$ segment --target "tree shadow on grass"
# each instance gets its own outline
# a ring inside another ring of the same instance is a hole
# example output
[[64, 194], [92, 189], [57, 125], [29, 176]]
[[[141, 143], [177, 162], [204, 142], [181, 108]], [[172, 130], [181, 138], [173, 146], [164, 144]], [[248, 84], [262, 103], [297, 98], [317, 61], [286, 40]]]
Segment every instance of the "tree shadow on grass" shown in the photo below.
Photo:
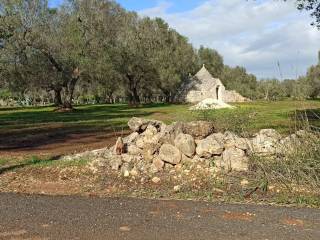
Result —
[[22, 149], [32, 149], [50, 144], [63, 143], [90, 135], [100, 135], [105, 132], [114, 133], [119, 132], [127, 128], [127, 120], [134, 116], [139, 117], [146, 117], [155, 113], [151, 111], [146, 112], [141, 109], [130, 108], [128, 105], [92, 105], [90, 106], [79, 106], [77, 110], [73, 112], [61, 113], [52, 111], [48, 108], [33, 108], [26, 111], [16, 111], [0, 114], [0, 151], [12, 151]]
[[93, 105], [95, 106], [81, 107], [72, 112], [55, 112], [48, 109], [44, 109], [43, 111], [36, 109], [33, 111], [14, 111], [7, 113], [0, 114], [0, 124], [2, 127], [7, 126], [23, 125], [27, 124], [46, 123], [58, 122], [69, 123], [74, 123], [90, 121], [108, 121], [116, 118], [127, 119], [134, 116], [143, 117], [152, 114], [152, 112], [145, 112], [140, 109], [131, 108], [125, 105]]
[[33, 166], [39, 164], [50, 164], [55, 161], [59, 160], [61, 156], [59, 155], [55, 156], [50, 158], [51, 159], [42, 160], [37, 158], [33, 158], [25, 161], [23, 163], [11, 165], [10, 166], [0, 167], [0, 175], [5, 173], [8, 172], [13, 171], [24, 168], [29, 166]]

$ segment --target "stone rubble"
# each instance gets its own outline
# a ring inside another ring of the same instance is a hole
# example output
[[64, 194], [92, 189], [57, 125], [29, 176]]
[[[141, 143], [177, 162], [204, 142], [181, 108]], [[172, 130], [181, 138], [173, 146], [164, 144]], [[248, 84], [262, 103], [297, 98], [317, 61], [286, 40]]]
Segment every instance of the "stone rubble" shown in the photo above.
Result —
[[[205, 169], [209, 172], [226, 171], [247, 171], [249, 168], [249, 158], [251, 154], [260, 155], [274, 155], [282, 152], [287, 149], [308, 133], [305, 131], [301, 131], [284, 138], [274, 129], [263, 129], [251, 138], [242, 138], [233, 133], [228, 131], [224, 133], [214, 133], [214, 126], [209, 122], [199, 121], [187, 123], [178, 122], [168, 125], [156, 120], [149, 120], [138, 118], [131, 118], [128, 124], [133, 133], [117, 141], [124, 144], [123, 152], [115, 151], [115, 147], [101, 149], [64, 157], [67, 160], [86, 158], [91, 160], [90, 167], [94, 172], [103, 171], [109, 168], [118, 172], [125, 177], [134, 176], [145, 176], [154, 177], [153, 173], [166, 172], [170, 174], [177, 174], [181, 171], [192, 171], [192, 169]], [[160, 182], [155, 177], [152, 182]]]
[[208, 110], [221, 109], [228, 108], [230, 109], [235, 108], [235, 107], [229, 104], [228, 104], [221, 100], [219, 100], [212, 98], [206, 98], [197, 104], [191, 107], [190, 110]]

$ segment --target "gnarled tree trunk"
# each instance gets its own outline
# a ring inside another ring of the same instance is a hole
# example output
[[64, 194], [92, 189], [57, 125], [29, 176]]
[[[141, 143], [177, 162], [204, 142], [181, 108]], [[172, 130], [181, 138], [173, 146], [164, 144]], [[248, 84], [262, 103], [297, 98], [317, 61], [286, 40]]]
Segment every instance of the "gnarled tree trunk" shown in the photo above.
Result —
[[132, 75], [127, 74], [128, 82], [128, 88], [127, 92], [128, 100], [129, 105], [136, 106], [138, 106], [140, 103], [140, 98], [138, 94], [138, 91], [137, 86], [139, 81], [136, 81]]
[[53, 89], [54, 93], [54, 106], [59, 107], [60, 107], [64, 104], [62, 102], [62, 98], [61, 94], [62, 88], [60, 87], [56, 88]]

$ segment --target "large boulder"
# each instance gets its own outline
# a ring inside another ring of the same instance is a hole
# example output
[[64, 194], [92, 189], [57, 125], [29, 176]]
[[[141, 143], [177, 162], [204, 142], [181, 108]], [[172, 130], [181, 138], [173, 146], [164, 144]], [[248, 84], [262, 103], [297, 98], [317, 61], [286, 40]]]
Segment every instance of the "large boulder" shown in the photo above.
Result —
[[140, 135], [145, 136], [151, 137], [157, 134], [158, 133], [158, 129], [154, 126], [152, 125], [148, 125], [145, 131]]
[[127, 148], [127, 153], [131, 155], [137, 155], [142, 154], [143, 151], [135, 145], [129, 145]]
[[188, 134], [196, 138], [202, 139], [208, 136], [214, 132], [214, 126], [212, 122], [202, 121], [191, 121], [193, 122], [183, 123], [183, 133]]
[[280, 145], [278, 149], [278, 153], [283, 153], [296, 151], [298, 150], [297, 147], [304, 144], [305, 143], [315, 142], [320, 137], [320, 133], [310, 132], [309, 132], [305, 130], [300, 130], [295, 133], [288, 136], [280, 140]]
[[196, 147], [194, 139], [191, 135], [187, 134], [184, 134], [182, 133], [178, 135], [174, 141], [176, 147], [185, 155], [189, 157], [192, 157], [195, 153]]
[[160, 142], [160, 138], [162, 137], [162, 133], [158, 133], [156, 128], [154, 126], [150, 125], [151, 126], [148, 126], [144, 133], [141, 134], [136, 141], [136, 146], [140, 148], [140, 149], [144, 149], [144, 148], [149, 145], [158, 146], [159, 148]]
[[252, 139], [251, 139], [250, 143], [252, 152], [258, 154], [272, 154], [276, 153], [278, 148], [280, 144], [281, 136], [276, 130], [272, 129], [263, 129]]
[[219, 141], [218, 141], [214, 135], [211, 135], [206, 138], [198, 142], [197, 149], [196, 147], [196, 152], [199, 157], [208, 158], [212, 157], [214, 155], [221, 155], [224, 149], [223, 145], [224, 144]]
[[129, 146], [130, 145], [134, 143], [135, 143], [135, 142], [139, 136], [139, 133], [138, 132], [134, 132], [132, 133], [126, 137], [124, 139], [123, 137], [123, 142], [127, 145]]
[[217, 162], [217, 167], [224, 169], [228, 171], [247, 171], [248, 169], [248, 158], [245, 152], [245, 151], [242, 150], [235, 147], [230, 147], [232, 148], [228, 148], [223, 152], [221, 160]]
[[158, 150], [159, 146], [160, 145], [154, 144], [146, 144], [143, 149], [143, 157], [145, 161], [151, 162], [153, 160], [155, 152]]
[[150, 125], [154, 126], [155, 127], [160, 131], [164, 126], [165, 125], [163, 122], [155, 120], [151, 120], [134, 117], [129, 120], [128, 125], [129, 127], [132, 131], [141, 133], [146, 130], [146, 128]]
[[164, 144], [166, 143], [174, 145], [174, 141], [179, 134], [183, 133], [183, 124], [180, 122], [175, 122], [171, 124], [164, 127], [160, 133], [159, 132], [160, 136], [159, 142], [160, 144]]
[[180, 163], [182, 157], [181, 153], [178, 148], [170, 144], [163, 144], [160, 149], [159, 153], [159, 157], [162, 161], [175, 165], [179, 163]]

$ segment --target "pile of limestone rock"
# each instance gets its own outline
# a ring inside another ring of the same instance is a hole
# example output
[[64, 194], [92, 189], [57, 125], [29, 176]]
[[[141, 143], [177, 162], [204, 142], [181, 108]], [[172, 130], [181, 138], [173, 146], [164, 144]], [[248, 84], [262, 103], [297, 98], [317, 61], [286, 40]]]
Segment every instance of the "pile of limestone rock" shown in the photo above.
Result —
[[250, 138], [242, 138], [231, 132], [220, 133], [215, 131], [213, 124], [205, 121], [183, 122], [177, 122], [167, 125], [160, 121], [137, 118], [133, 118], [127, 123], [132, 132], [129, 136], [123, 138], [119, 138], [115, 146], [66, 157], [67, 159], [84, 158], [90, 159], [90, 168], [95, 172], [108, 169], [108, 168], [118, 172], [127, 177], [131, 175], [134, 176], [145, 174], [152, 174], [164, 171], [169, 171], [175, 168], [190, 168], [196, 164], [205, 164], [215, 171], [246, 171], [249, 167], [249, 156], [252, 154], [274, 154], [283, 151], [283, 147], [296, 140], [305, 133], [299, 132], [283, 139], [280, 134], [273, 129], [264, 129]]
[[208, 98], [203, 100], [194, 106], [191, 107], [190, 110], [211, 110], [218, 109], [231, 108], [229, 109], [235, 108], [235, 107], [231, 105], [224, 102], [224, 101], [211, 98]]

